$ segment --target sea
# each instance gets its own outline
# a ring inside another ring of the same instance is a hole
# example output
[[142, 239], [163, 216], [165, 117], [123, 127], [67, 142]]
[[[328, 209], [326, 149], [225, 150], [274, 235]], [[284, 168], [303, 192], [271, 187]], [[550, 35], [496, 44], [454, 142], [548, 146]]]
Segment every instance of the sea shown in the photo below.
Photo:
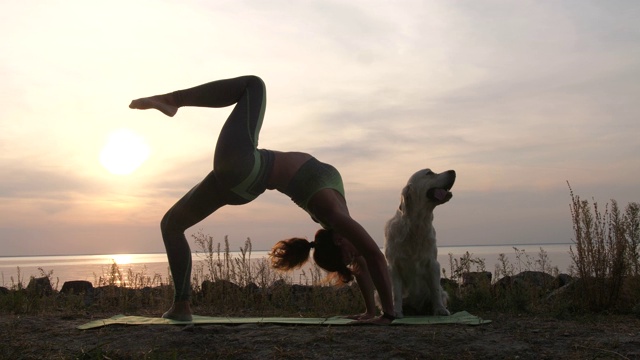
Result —
[[[28, 256], [0, 257], [0, 286], [13, 289], [20, 283], [26, 286], [32, 277], [49, 276], [55, 288], [59, 290], [66, 281], [85, 280], [97, 286], [103, 283], [101, 279], [108, 278], [115, 266], [125, 277], [129, 274], [135, 274], [159, 278], [167, 284], [170, 273], [165, 252], [144, 254], [63, 255], [49, 256]], [[569, 274], [572, 263], [570, 252], [571, 243], [565, 244], [538, 244], [451, 246], [440, 246], [438, 259], [446, 277], [450, 277], [455, 268], [467, 262], [471, 271], [478, 271], [482, 270], [496, 273], [496, 267], [506, 267], [515, 273], [528, 270], [543, 270]], [[303, 272], [312, 270], [303, 268], [287, 275], [293, 283], [304, 283]], [[198, 267], [205, 268], [205, 253], [192, 253], [194, 268]], [[252, 262], [268, 258], [268, 251], [254, 251], [250, 254]], [[240, 252], [230, 252], [232, 259], [241, 257]], [[469, 259], [474, 261], [464, 262]]]

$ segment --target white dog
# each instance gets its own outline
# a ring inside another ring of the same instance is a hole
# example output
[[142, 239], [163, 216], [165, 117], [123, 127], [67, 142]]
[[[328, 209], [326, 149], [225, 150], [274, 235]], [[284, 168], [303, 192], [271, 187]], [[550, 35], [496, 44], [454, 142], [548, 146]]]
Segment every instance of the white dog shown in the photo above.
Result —
[[450, 190], [453, 186], [456, 176], [455, 171], [451, 170], [438, 174], [433, 172], [429, 169], [423, 169], [413, 174], [402, 191], [400, 205], [394, 217], [387, 222], [385, 229], [385, 253], [389, 267], [393, 289], [394, 309], [397, 317], [403, 317], [403, 303], [406, 307], [422, 313], [431, 310], [436, 315], [450, 315], [446, 307], [448, 295], [440, 286], [440, 265], [437, 260], [436, 232], [433, 226], [433, 212], [436, 206], [446, 203], [453, 197]]

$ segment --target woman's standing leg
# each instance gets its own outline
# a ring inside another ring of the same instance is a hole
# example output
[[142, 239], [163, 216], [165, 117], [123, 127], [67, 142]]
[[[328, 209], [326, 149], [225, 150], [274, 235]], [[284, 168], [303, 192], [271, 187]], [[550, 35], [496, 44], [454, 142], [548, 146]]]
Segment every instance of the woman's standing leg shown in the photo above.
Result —
[[164, 216], [161, 222], [161, 230], [174, 285], [174, 303], [171, 309], [165, 313], [162, 317], [186, 321], [192, 320], [190, 307], [192, 258], [190, 248], [185, 233], [187, 229], [201, 221], [226, 204], [223, 195], [225, 191], [219, 184], [214, 173], [212, 171], [204, 180], [193, 188], [174, 205]]

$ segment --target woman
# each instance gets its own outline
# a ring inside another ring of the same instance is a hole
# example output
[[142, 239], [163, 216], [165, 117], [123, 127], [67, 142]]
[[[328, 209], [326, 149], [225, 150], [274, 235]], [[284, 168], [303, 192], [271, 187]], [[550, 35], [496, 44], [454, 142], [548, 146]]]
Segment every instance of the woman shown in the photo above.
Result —
[[[161, 222], [161, 230], [175, 287], [174, 304], [162, 317], [185, 321], [191, 320], [190, 298], [191, 252], [184, 233], [188, 229], [225, 205], [239, 205], [249, 203], [267, 189], [274, 189], [291, 197], [293, 201], [309, 213], [314, 221], [323, 225], [312, 244], [300, 238], [279, 242], [272, 252], [273, 265], [281, 270], [298, 266], [305, 261], [312, 246], [318, 246], [313, 255], [328, 272], [339, 271], [344, 280], [350, 279], [351, 273], [347, 265], [355, 265], [355, 275], [366, 303], [366, 313], [352, 317], [357, 320], [385, 324], [394, 320], [390, 281], [384, 256], [375, 242], [361, 225], [349, 216], [340, 174], [330, 165], [321, 163], [309, 154], [298, 152], [280, 152], [257, 148], [266, 102], [266, 90], [263, 81], [254, 75], [216, 81], [187, 89], [135, 100], [128, 106], [133, 109], [156, 109], [171, 117], [183, 106], [220, 108], [236, 104], [220, 133], [213, 160], [214, 169], [167, 212]], [[374, 288], [378, 290], [384, 315], [375, 318]], [[302, 246], [302, 254], [295, 252]], [[322, 259], [333, 259], [333, 264]]]

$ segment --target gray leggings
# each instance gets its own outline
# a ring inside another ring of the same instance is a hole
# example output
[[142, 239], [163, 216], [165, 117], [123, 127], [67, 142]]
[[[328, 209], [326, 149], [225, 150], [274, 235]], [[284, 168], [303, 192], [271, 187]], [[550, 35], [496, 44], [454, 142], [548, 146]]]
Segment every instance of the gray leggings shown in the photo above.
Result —
[[271, 152], [257, 149], [259, 132], [262, 124], [266, 102], [266, 90], [262, 80], [254, 76], [246, 76], [237, 78], [215, 81], [192, 88], [178, 91], [165, 95], [178, 107], [187, 106], [208, 107], [217, 108], [236, 104], [220, 132], [214, 155], [213, 169], [205, 178], [185, 195], [166, 213], [161, 222], [161, 229], [175, 288], [175, 301], [189, 300], [191, 289], [190, 280], [192, 264], [190, 247], [184, 233], [187, 229], [204, 219], [224, 205], [238, 205], [248, 203], [264, 192], [273, 161]]

